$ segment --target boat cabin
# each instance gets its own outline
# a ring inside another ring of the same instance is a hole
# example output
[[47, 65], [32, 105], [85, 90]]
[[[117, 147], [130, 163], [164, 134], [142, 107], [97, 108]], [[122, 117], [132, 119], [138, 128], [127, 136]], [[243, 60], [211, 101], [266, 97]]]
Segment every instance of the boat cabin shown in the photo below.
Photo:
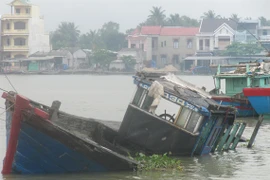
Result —
[[[220, 95], [233, 96], [239, 93], [242, 93], [243, 89], [243, 88], [250, 87], [270, 87], [270, 74], [257, 71], [256, 67], [254, 68], [250, 68], [248, 63], [247, 65], [246, 63], [246, 67], [238, 67], [236, 70], [229, 72], [220, 73], [220, 70], [218, 71], [217, 75], [214, 76], [215, 82], [215, 88], [216, 94]], [[220, 69], [220, 65], [219, 68]]]
[[234, 117], [233, 113], [234, 109], [227, 107], [220, 106], [210, 98], [209, 94], [198, 88], [172, 75], [167, 76], [147, 79], [138, 77], [135, 77], [135, 82], [137, 85], [137, 90], [133, 99], [129, 105], [122, 123], [119, 130], [119, 134], [122, 139], [122, 143], [128, 143], [132, 144], [133, 148], [139, 147], [150, 154], [153, 153], [166, 153], [170, 152], [175, 155], [180, 155], [207, 154], [213, 150], [226, 124], [229, 123], [228, 118], [233, 123]]

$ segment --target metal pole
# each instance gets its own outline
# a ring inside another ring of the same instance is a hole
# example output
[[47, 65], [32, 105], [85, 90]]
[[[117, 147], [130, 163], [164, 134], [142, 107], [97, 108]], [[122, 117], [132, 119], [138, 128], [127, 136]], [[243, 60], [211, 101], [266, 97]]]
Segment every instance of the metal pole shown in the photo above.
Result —
[[263, 119], [263, 115], [261, 115], [260, 114], [259, 119], [256, 125], [250, 140], [248, 144], [247, 148], [251, 148], [258, 132], [260, 127], [262, 123], [264, 118]]

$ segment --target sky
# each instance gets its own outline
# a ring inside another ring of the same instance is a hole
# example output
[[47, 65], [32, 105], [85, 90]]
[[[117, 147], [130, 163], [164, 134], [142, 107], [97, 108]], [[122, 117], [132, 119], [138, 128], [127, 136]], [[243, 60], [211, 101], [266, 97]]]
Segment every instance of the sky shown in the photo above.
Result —
[[[45, 19], [45, 25], [46, 31], [52, 31], [56, 29], [59, 23], [65, 21], [70, 22], [74, 22], [82, 33], [101, 28], [102, 25], [107, 22], [112, 21], [116, 22], [120, 24], [120, 31], [125, 32], [127, 29], [134, 28], [140, 23], [147, 19], [150, 9], [154, 6], [161, 6], [165, 11], [166, 15], [177, 13], [181, 15], [186, 15], [193, 18], [199, 19], [203, 13], [209, 10], [214, 10], [216, 14], [223, 16], [228, 17], [233, 13], [237, 14], [241, 17], [247, 17], [256, 18], [263, 16], [270, 20], [270, 0], [30, 0], [31, 3], [40, 6], [41, 13]], [[0, 14], [10, 13], [10, 8], [7, 4], [11, 2], [11, 0], [0, 0]]]

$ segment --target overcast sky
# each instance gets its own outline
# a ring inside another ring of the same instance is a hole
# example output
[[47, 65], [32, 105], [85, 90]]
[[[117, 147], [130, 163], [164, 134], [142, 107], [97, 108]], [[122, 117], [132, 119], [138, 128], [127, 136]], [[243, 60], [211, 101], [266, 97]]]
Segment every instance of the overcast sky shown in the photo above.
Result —
[[[40, 6], [41, 12], [45, 19], [46, 30], [51, 31], [55, 29], [60, 22], [65, 21], [74, 22], [83, 33], [91, 29], [97, 29], [101, 27], [103, 23], [110, 21], [116, 22], [120, 24], [120, 30], [124, 32], [126, 29], [133, 28], [137, 25], [145, 20], [149, 14], [149, 10], [154, 6], [160, 6], [166, 11], [166, 15], [177, 13], [181, 15], [186, 15], [198, 19], [202, 14], [210, 9], [215, 11], [218, 14], [222, 16], [230, 16], [233, 12], [243, 17], [247, 17], [258, 18], [259, 16], [263, 16], [270, 20], [270, 0], [31, 0], [31, 3]], [[10, 8], [7, 4], [13, 0], [0, 0], [0, 14], [10, 13]]]

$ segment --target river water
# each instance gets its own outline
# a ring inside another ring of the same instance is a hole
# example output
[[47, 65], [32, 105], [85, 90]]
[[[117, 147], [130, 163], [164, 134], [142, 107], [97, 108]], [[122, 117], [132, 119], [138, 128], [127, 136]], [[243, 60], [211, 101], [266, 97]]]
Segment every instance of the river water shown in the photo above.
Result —
[[[49, 105], [55, 100], [59, 100], [62, 102], [61, 109], [63, 111], [81, 116], [116, 121], [121, 121], [128, 105], [135, 91], [132, 76], [106, 76], [84, 75], [16, 75], [9, 75], [8, 77], [17, 91], [31, 99]], [[96, 179], [105, 180], [132, 179], [136, 180], [141, 179], [162, 179], [166, 180], [177, 179], [237, 179], [245, 180], [250, 179], [270, 179], [270, 121], [266, 119], [263, 123], [256, 139], [253, 149], [247, 149], [244, 143], [238, 145], [237, 150], [209, 155], [201, 157], [180, 157], [183, 168], [182, 172], [167, 171], [155, 172], [124, 172], [84, 174], [37, 176], [29, 176], [13, 175], [0, 177], [0, 179], [63, 179], [67, 180], [80, 179]], [[210, 91], [214, 86], [212, 76], [179, 76], [183, 79], [195, 84], [199, 87], [205, 86]], [[0, 117], [0, 159], [4, 158], [6, 148], [5, 139], [5, 125], [3, 113]], [[240, 119], [248, 123], [244, 136], [249, 139], [256, 123], [256, 118]], [[14, 90], [5, 76], [0, 76], [0, 87], [9, 90]], [[4, 107], [4, 100], [0, 98], [0, 115]], [[0, 170], [3, 166], [0, 162]]]

